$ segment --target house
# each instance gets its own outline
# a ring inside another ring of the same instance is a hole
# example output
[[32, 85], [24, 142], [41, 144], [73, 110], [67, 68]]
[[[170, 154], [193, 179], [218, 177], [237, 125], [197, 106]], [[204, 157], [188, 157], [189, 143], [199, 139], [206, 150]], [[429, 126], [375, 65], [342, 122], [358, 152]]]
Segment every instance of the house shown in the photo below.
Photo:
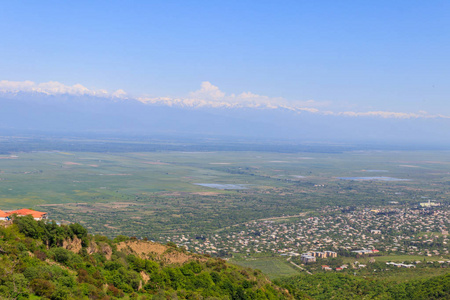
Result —
[[337, 257], [337, 253], [332, 251], [325, 251], [326, 257], [333, 257], [331, 258]]
[[29, 209], [18, 209], [20, 210], [16, 210], [7, 212], [8, 216], [15, 214], [19, 216], [25, 216], [30, 215], [36, 220], [40, 220], [47, 219], [47, 213], [45, 212], [41, 212]]
[[301, 257], [301, 261], [305, 264], [313, 262], [316, 262], [316, 258], [315, 257], [308, 254], [302, 254]]
[[326, 258], [327, 256], [325, 252], [315, 252], [315, 256], [321, 258]]
[[5, 211], [0, 210], [0, 220], [5, 221], [6, 221], [8, 217], [8, 213], [4, 212]]
[[380, 251], [376, 249], [370, 250], [363, 249], [361, 250], [356, 250], [351, 252], [355, 253], [359, 255], [362, 255], [374, 253], [378, 253]]

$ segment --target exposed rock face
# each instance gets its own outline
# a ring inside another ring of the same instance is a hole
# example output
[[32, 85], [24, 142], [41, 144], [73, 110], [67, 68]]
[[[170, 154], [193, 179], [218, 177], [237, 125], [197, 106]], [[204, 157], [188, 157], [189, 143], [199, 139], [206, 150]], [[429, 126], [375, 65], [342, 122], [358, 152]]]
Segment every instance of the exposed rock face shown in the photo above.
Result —
[[142, 278], [144, 283], [147, 283], [148, 282], [150, 278], [148, 274], [143, 271], [141, 271], [140, 274]]
[[89, 244], [89, 245], [86, 250], [87, 250], [88, 254], [93, 254], [98, 252], [97, 245], [94, 240], [93, 242], [92, 239]]
[[129, 252], [133, 252], [140, 256], [148, 254], [155, 254], [160, 255], [164, 253], [167, 249], [168, 247], [164, 245], [147, 241], [141, 241], [135, 240], [137, 241], [129, 241], [121, 242], [117, 244], [117, 250], [120, 251]]
[[175, 263], [182, 264], [190, 260], [198, 259], [205, 260], [205, 258], [200, 258], [194, 255], [181, 252], [176, 249], [160, 244], [148, 241], [135, 240], [137, 241], [129, 241], [121, 242], [117, 244], [117, 250], [122, 252], [133, 253], [144, 259], [151, 257], [151, 258], [169, 263]]
[[[144, 259], [151, 258], [171, 264], [175, 263], [178, 264], [182, 264], [190, 260], [207, 260], [203, 257], [200, 257], [196, 255], [182, 252], [175, 248], [169, 247], [168, 246], [153, 242], [136, 240], [137, 241], [128, 241], [117, 243], [117, 250], [127, 253], [136, 255]], [[108, 243], [102, 242], [97, 243], [93, 240], [90, 240], [87, 248], [86, 249], [87, 253], [91, 255], [95, 253], [100, 253], [105, 255], [106, 259], [110, 260], [112, 255], [112, 248]], [[79, 253], [82, 248], [82, 241], [75, 236], [73, 239], [67, 239], [63, 241], [62, 247], [74, 253]]]
[[149, 275], [146, 272], [142, 271], [140, 273], [142, 280], [140, 280], [138, 290], [140, 290], [144, 287], [142, 286], [147, 283], [150, 279]]
[[62, 247], [72, 252], [77, 253], [82, 249], [82, 241], [75, 236], [74, 237], [73, 239], [67, 239], [63, 241]]
[[106, 243], [101, 243], [99, 246], [99, 252], [105, 255], [106, 259], [110, 260], [112, 255], [112, 250], [111, 246]]
[[[106, 243], [101, 242], [98, 244], [93, 240], [91, 240], [86, 250], [88, 254], [100, 253], [104, 255], [105, 255], [106, 259], [110, 260], [112, 255], [112, 248]], [[63, 241], [63, 243], [62, 247], [72, 252], [77, 253], [82, 249], [82, 241], [75, 236], [73, 239], [67, 239]]]

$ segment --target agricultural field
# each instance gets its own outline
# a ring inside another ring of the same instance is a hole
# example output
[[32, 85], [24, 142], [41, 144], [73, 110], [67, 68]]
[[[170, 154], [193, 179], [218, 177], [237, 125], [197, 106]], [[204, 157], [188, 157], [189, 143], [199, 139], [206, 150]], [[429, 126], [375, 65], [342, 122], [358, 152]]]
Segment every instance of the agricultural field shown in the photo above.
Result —
[[60, 222], [80, 222], [93, 233], [104, 234], [112, 237], [123, 234], [165, 241], [167, 236], [183, 233], [193, 233], [200, 235], [253, 220], [294, 215], [305, 212], [318, 211], [325, 206], [370, 206], [394, 203], [411, 205], [430, 200], [448, 204], [450, 189], [450, 152], [359, 151], [340, 153], [279, 153], [238, 151], [234, 152], [169, 152], [115, 153], [43, 151], [39, 152], [20, 152], [0, 155], [0, 209], [6, 210], [26, 207], [49, 212], [50, 217]]
[[281, 277], [285, 277], [294, 276], [300, 274], [298, 269], [294, 267], [286, 261], [286, 258], [274, 257], [259, 257], [261, 258], [238, 259], [233, 259], [228, 262], [241, 266], [260, 270], [271, 279], [276, 279]]

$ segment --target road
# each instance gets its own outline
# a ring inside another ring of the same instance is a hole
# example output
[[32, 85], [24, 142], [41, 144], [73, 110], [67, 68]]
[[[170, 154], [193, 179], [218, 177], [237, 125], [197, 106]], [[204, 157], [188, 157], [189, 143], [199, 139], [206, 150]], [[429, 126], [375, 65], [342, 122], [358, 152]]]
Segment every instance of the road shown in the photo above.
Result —
[[302, 267], [298, 265], [291, 261], [291, 257], [290, 256], [287, 260], [287, 261], [296, 267], [300, 269], [310, 275], [314, 275], [313, 274]]

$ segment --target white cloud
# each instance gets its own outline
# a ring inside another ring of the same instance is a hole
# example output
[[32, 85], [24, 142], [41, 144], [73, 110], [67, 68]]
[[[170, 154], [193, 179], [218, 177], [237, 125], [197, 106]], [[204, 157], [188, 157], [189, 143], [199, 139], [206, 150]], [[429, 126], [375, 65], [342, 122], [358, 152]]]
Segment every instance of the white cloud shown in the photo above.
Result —
[[55, 81], [51, 81], [43, 83], [37, 83], [30, 81], [14, 81], [2, 80], [0, 83], [0, 92], [7, 93], [16, 93], [23, 92], [36, 93], [40, 93], [48, 95], [59, 95], [63, 94], [76, 95], [87, 95], [94, 96], [107, 97], [126, 98], [126, 93], [122, 90], [118, 90], [112, 93], [108, 93], [107, 91], [103, 90], [95, 90], [89, 89], [80, 84], [76, 84], [72, 86], [69, 86]]
[[190, 98], [197, 99], [198, 99], [219, 100], [224, 98], [225, 94], [216, 86], [213, 85], [209, 82], [202, 82], [201, 87], [201, 89], [190, 93]]
[[147, 97], [129, 98], [124, 90], [120, 89], [113, 92], [109, 92], [101, 89], [90, 89], [80, 84], [70, 86], [54, 81], [42, 83], [37, 83], [30, 81], [14, 81], [2, 80], [0, 83], [0, 93], [7, 93], [12, 94], [21, 92], [40, 93], [48, 95], [60, 95], [64, 94], [85, 96], [86, 95], [99, 97], [114, 98], [137, 100], [147, 104], [153, 104], [184, 107], [199, 108], [205, 107], [214, 108], [244, 108], [267, 109], [283, 109], [292, 111], [297, 113], [306, 112], [323, 115], [329, 115], [351, 117], [365, 117], [407, 119], [422, 118], [439, 118], [450, 119], [450, 116], [443, 115], [439, 114], [435, 115], [430, 114], [425, 111], [420, 111], [416, 113], [408, 112], [374, 111], [359, 112], [351, 111], [343, 111], [339, 112], [319, 109], [328, 105], [330, 103], [322, 102], [317, 102], [313, 100], [301, 101], [289, 101], [280, 97], [270, 97], [256, 94], [249, 92], [243, 92], [239, 94], [232, 94], [228, 95], [209, 82], [202, 82], [199, 90], [189, 93], [188, 97], [173, 98], [169, 97]]
[[173, 106], [196, 107], [229, 108], [250, 108], [273, 109], [286, 109], [299, 112], [303, 111], [318, 112], [318, 110], [312, 106], [318, 106], [319, 104], [313, 100], [303, 101], [288, 101], [280, 97], [272, 97], [264, 96], [248, 92], [244, 92], [237, 95], [233, 94], [227, 95], [218, 88], [209, 82], [202, 82], [200, 89], [190, 93], [188, 97], [184, 98], [154, 97], [141, 97], [137, 99], [140, 101], [146, 103], [168, 105]]

